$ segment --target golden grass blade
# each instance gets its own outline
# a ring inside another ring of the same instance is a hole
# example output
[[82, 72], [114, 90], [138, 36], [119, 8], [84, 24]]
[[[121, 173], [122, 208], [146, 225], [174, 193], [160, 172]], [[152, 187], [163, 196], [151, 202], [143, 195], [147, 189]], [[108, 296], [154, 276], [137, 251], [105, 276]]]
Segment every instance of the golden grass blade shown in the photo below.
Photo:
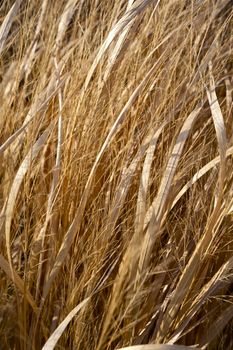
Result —
[[[131, 29], [134, 23], [135, 22], [129, 22], [122, 31], [121, 33], [120, 33], [114, 48], [110, 53], [108, 61], [108, 65], [106, 68], [103, 81], [106, 81], [110, 73], [122, 51], [126, 49], [125, 45], [124, 44], [126, 40], [127, 36]], [[134, 0], [129, 0], [127, 5], [126, 12], [125, 16], [127, 16], [128, 10], [129, 12], [131, 8], [134, 4]], [[156, 2], [156, 3], [154, 11], [156, 11], [157, 7], [159, 4], [160, 0]]]
[[62, 322], [56, 329], [49, 338], [44, 345], [42, 349], [43, 350], [53, 350], [55, 347], [59, 339], [63, 333], [70, 322], [83, 307], [87, 304], [90, 299], [90, 297], [89, 297], [85, 299], [74, 308], [66, 317]]
[[220, 196], [222, 196], [225, 174], [225, 162], [226, 158], [227, 140], [226, 131], [224, 123], [224, 119], [221, 110], [216, 93], [215, 89], [215, 85], [214, 78], [212, 72], [212, 64], [210, 61], [209, 65], [210, 75], [210, 90], [207, 89], [207, 95], [212, 115], [219, 147], [220, 159], [220, 163], [219, 184], [219, 188]]
[[57, 62], [57, 58], [55, 56], [54, 61], [54, 62], [57, 74], [57, 87], [59, 88], [58, 93], [59, 112], [58, 115], [58, 126], [57, 135], [58, 133], [57, 140], [58, 138], [57, 144], [56, 161], [56, 165], [55, 165], [58, 171], [60, 171], [61, 161], [61, 156], [62, 136], [62, 124], [63, 116], [62, 118], [63, 100], [61, 86], [61, 73]]
[[127, 9], [127, 10], [131, 7], [135, 0], [128, 0]]
[[[3, 99], [9, 98], [9, 94], [10, 95], [12, 90], [12, 86], [14, 85], [15, 80], [14, 80], [17, 73], [17, 62], [15, 61], [13, 61], [3, 76], [0, 85], [0, 95], [1, 99], [5, 98]], [[0, 109], [0, 113], [3, 109], [3, 104]]]
[[[200, 178], [206, 174], [212, 169], [220, 163], [220, 156], [218, 156], [208, 163], [197, 172], [192, 178], [192, 179], [187, 182], [180, 191], [175, 198], [172, 204], [171, 209], [175, 206], [180, 199]], [[232, 156], [233, 152], [233, 147], [230, 147], [226, 152], [226, 157], [228, 157]]]
[[0, 214], [0, 243], [1, 243], [4, 237], [3, 228], [4, 230], [5, 216], [5, 210], [7, 202], [8, 201], [5, 201]]
[[48, 97], [46, 99], [44, 95], [43, 95], [40, 101], [40, 104], [36, 102], [34, 106], [30, 110], [25, 119], [22, 126], [11, 135], [0, 147], [0, 155], [9, 147], [10, 147], [13, 142], [18, 138], [18, 136], [22, 134], [27, 128], [35, 118], [38, 112], [45, 111], [50, 101], [54, 96], [62, 85], [63, 85], [65, 80], [62, 80], [61, 84], [54, 89], [54, 91], [51, 91]]
[[120, 350], [184, 350], [199, 349], [201, 348], [195, 347], [185, 346], [179, 345], [175, 345], [157, 344], [147, 344], [145, 345], [138, 345], [121, 348], [117, 349]]
[[113, 200], [112, 207], [113, 209], [111, 213], [109, 221], [113, 228], [119, 216], [121, 209], [123, 205], [131, 183], [137, 167], [145, 152], [146, 145], [142, 145], [139, 150], [139, 151], [133, 159], [129, 166], [124, 168], [122, 173], [122, 177], [120, 183]]
[[41, 30], [43, 27], [43, 23], [46, 16], [46, 12], [48, 7], [48, 4], [49, 0], [43, 0], [41, 7], [41, 11], [39, 19], [37, 25], [35, 33], [35, 39], [37, 39], [39, 34], [40, 34]]
[[24, 159], [19, 168], [14, 179], [8, 198], [5, 214], [6, 219], [5, 220], [5, 232], [7, 252], [9, 263], [11, 266], [11, 251], [10, 253], [11, 248], [10, 235], [11, 225], [13, 214], [15, 204], [18, 193], [23, 180], [27, 172], [33, 161], [40, 151], [44, 145], [50, 133], [51, 127], [48, 127], [43, 133], [33, 146]]
[[57, 86], [57, 80], [56, 75], [52, 75], [51, 79], [46, 87], [40, 94], [35, 101], [31, 106], [29, 111], [26, 116], [24, 120], [24, 124], [26, 124], [31, 121], [36, 114], [40, 111], [41, 112], [45, 112], [48, 107], [49, 103], [54, 96], [56, 95], [60, 88], [65, 82], [67, 78], [67, 76], [62, 79], [61, 83]]
[[138, 193], [137, 206], [136, 212], [135, 227], [136, 232], [140, 233], [143, 229], [143, 226], [144, 220], [146, 213], [147, 193], [149, 184], [149, 180], [150, 172], [151, 167], [157, 142], [164, 128], [169, 121], [167, 120], [159, 127], [151, 141], [149, 146], [146, 152], [146, 155], [145, 160], [143, 166], [139, 189]]
[[186, 141], [189, 135], [193, 125], [195, 122], [201, 110], [201, 107], [197, 107], [188, 117], [185, 121], [177, 139], [170, 158], [169, 159], [164, 176], [163, 176], [160, 187], [158, 193], [151, 206], [147, 213], [146, 221], [145, 222], [144, 227], [151, 221], [152, 213], [153, 212], [154, 217], [160, 216], [167, 198], [174, 175], [181, 155]]
[[108, 66], [107, 66], [103, 80], [106, 82], [107, 79], [110, 74], [111, 71], [115, 64], [117, 59], [122, 51], [123, 51], [124, 43], [129, 32], [131, 28], [132, 24], [130, 25], [129, 25], [123, 30], [118, 39], [114, 48], [110, 54], [110, 56], [108, 60]]
[[130, 185], [132, 181], [137, 167], [139, 163], [146, 153], [148, 153], [148, 148], [151, 147], [151, 144], [156, 144], [159, 136], [167, 122], [164, 122], [161, 127], [159, 127], [157, 131], [151, 130], [148, 134], [144, 139], [137, 153], [131, 162], [129, 166], [124, 168], [122, 172], [122, 177], [118, 188], [114, 197], [112, 205], [113, 209], [112, 213], [110, 217], [110, 223], [115, 223], [119, 216], [120, 211], [122, 207]]
[[15, 17], [19, 9], [22, 0], [16, 0], [14, 4], [12, 6], [10, 10], [4, 20], [0, 28], [0, 56], [2, 52], [3, 51], [6, 40], [12, 24]]
[[225, 80], [226, 92], [226, 103], [227, 109], [230, 113], [233, 107], [233, 99], [232, 95], [233, 91], [233, 85], [232, 85], [229, 77], [227, 76]]
[[133, 3], [126, 13], [118, 22], [109, 33], [107, 37], [97, 55], [88, 73], [84, 86], [84, 91], [86, 91], [88, 86], [95, 71], [100, 61], [104, 54], [107, 50], [112, 42], [125, 28], [129, 28], [132, 24], [137, 16], [143, 11], [152, 3], [155, 1], [153, 0], [139, 0], [134, 3]]
[[175, 172], [181, 155], [186, 141], [195, 122], [201, 110], [201, 107], [197, 107], [188, 117], [185, 121], [178, 136], [170, 157], [163, 177], [157, 194], [152, 204], [147, 212], [144, 224], [145, 228], [148, 224], [148, 229], [145, 236], [141, 252], [139, 267], [140, 271], [143, 271], [144, 267], [148, 264], [150, 253], [156, 238], [156, 233], [158, 232], [161, 222], [170, 189]]
[[39, 40], [40, 40], [39, 36], [43, 28], [44, 23], [43, 23], [46, 17], [46, 13], [48, 6], [49, 0], [43, 0], [41, 7], [41, 11], [39, 19], [36, 28], [34, 38], [32, 43], [28, 49], [23, 60], [20, 68], [22, 76], [25, 72], [26, 78], [28, 78], [36, 61], [37, 52], [39, 45]]
[[78, 0], [69, 0], [66, 4], [64, 11], [59, 22], [58, 30], [55, 42], [55, 53], [57, 56], [58, 51], [61, 47], [65, 34], [66, 31], [74, 12], [77, 5]]
[[12, 281], [19, 290], [23, 296], [25, 296], [26, 299], [36, 314], [38, 313], [38, 309], [34, 300], [32, 296], [28, 290], [27, 289], [24, 282], [16, 272], [13, 268], [4, 257], [0, 254], [0, 268], [5, 272], [9, 279], [13, 280]]
[[31, 120], [27, 122], [27, 123], [23, 125], [12, 135], [0, 146], [0, 154], [4, 152], [17, 138], [27, 127], [32, 119]]

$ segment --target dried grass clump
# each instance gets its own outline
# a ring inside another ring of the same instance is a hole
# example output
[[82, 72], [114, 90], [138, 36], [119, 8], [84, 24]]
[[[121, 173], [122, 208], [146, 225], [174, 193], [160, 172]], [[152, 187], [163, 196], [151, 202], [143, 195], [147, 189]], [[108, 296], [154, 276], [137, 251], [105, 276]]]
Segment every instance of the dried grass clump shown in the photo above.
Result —
[[231, 0], [166, 0], [120, 0], [3, 1], [0, 10], [0, 202], [0, 349], [35, 350], [67, 349], [108, 350], [125, 348], [134, 350], [219, 349], [229, 350], [233, 348], [233, 242], [232, 238], [233, 228], [233, 115], [232, 111], [233, 71], [233, 8]]

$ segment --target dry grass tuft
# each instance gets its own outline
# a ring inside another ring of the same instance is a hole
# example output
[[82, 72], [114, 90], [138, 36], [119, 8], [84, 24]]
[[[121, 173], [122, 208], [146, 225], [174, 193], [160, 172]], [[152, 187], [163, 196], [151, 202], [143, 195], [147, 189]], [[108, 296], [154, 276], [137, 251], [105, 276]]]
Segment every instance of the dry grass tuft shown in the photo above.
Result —
[[36, 1], [6, 0], [0, 4], [0, 274], [0, 349], [28, 350], [75, 349], [101, 350], [126, 349], [130, 350], [233, 349], [233, 293], [233, 178], [232, 171], [233, 159], [233, 8], [231, 0], [202, 0], [180, 1], [139, 0], [117, 1], [102, 0]]

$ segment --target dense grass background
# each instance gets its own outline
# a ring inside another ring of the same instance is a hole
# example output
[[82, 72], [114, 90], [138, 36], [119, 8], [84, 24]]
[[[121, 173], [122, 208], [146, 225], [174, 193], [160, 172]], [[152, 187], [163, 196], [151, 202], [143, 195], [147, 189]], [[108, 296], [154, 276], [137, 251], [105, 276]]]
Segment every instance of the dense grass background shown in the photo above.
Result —
[[233, 177], [232, 173], [233, 135], [232, 91], [233, 87], [233, 5], [231, 0], [168, 0], [164, 1], [142, 0], [51, 0], [4, 0], [0, 6], [0, 266], [0, 349], [66, 349], [109, 350], [141, 344], [159, 344], [139, 349], [182, 349], [178, 345], [192, 346], [203, 349], [220, 349], [229, 350], [233, 348], [233, 238]]

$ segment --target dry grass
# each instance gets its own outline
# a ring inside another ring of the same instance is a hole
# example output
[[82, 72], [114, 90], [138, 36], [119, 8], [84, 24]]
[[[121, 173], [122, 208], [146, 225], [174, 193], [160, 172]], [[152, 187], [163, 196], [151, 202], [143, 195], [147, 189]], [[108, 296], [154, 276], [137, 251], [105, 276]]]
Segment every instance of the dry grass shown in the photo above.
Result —
[[196, 348], [229, 350], [233, 348], [233, 239], [233, 177], [232, 173], [233, 139], [232, 97], [233, 85], [233, 9], [231, 0], [153, 0], [103, 0], [19, 1], [7, 0], [2, 2], [0, 9], [0, 205], [0, 348], [20, 350], [42, 349], [111, 350], [126, 347], [133, 350], [156, 350]]

